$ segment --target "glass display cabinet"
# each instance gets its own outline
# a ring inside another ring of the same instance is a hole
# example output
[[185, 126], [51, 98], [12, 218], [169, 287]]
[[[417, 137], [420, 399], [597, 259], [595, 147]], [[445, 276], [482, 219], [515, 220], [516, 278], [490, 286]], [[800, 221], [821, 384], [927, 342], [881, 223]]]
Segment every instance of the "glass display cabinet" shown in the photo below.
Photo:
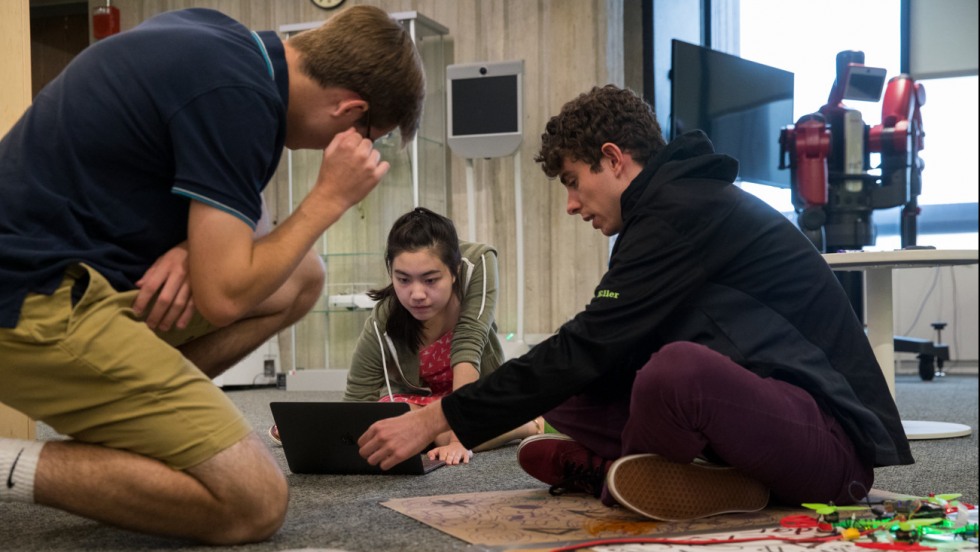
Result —
[[[393, 17], [408, 29], [421, 55], [426, 73], [427, 92], [420, 127], [415, 139], [403, 148], [397, 132], [376, 141], [376, 147], [392, 167], [378, 186], [359, 204], [350, 210], [319, 239], [317, 246], [327, 271], [323, 295], [314, 310], [280, 337], [282, 369], [290, 374], [293, 370], [347, 370], [355, 344], [373, 304], [364, 292], [386, 286], [388, 278], [383, 256], [388, 230], [399, 216], [420, 205], [449, 216], [448, 190], [449, 154], [445, 138], [445, 69], [450, 61], [447, 54], [447, 28], [414, 11], [393, 13]], [[315, 180], [322, 156], [321, 151], [287, 150], [276, 184], [275, 211], [279, 217], [286, 217], [306, 195]], [[287, 41], [290, 35], [319, 26], [322, 22], [281, 26], [279, 31]]]

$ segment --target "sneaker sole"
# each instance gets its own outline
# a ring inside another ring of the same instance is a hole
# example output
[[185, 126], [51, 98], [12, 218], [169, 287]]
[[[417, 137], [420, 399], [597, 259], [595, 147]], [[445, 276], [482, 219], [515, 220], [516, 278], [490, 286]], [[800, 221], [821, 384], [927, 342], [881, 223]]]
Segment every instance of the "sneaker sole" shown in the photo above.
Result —
[[529, 444], [542, 439], [553, 440], [573, 441], [573, 439], [564, 434], [548, 433], [539, 434], [530, 436], [523, 439], [518, 446], [516, 453], [519, 457], [522, 448]]
[[769, 490], [757, 481], [729, 467], [673, 463], [655, 454], [630, 455], [619, 459], [612, 464], [607, 475], [607, 487], [610, 493], [620, 504], [636, 513], [654, 519], [666, 521], [686, 521], [726, 513], [759, 511], [768, 505]]
[[268, 430], [267, 429], [267, 433], [274, 443], [280, 446], [282, 445], [281, 439], [276, 436], [273, 432], [272, 430], [274, 426], [270, 426]]

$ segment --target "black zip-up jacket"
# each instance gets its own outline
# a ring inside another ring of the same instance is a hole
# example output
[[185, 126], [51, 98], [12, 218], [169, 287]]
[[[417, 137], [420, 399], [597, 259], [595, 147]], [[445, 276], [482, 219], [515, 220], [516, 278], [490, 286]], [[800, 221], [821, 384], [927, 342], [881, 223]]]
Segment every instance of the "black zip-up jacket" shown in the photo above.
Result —
[[876, 467], [914, 462], [895, 405], [871, 347], [843, 289], [818, 251], [790, 221], [760, 200], [733, 185], [739, 166], [733, 158], [715, 153], [705, 134], [696, 131], [680, 136], [654, 157], [623, 193], [621, 200], [623, 224], [610, 258], [609, 267], [589, 305], [551, 337], [521, 357], [505, 363], [490, 377], [456, 391], [441, 401], [444, 412], [455, 433], [467, 447], [483, 442], [550, 410], [575, 394], [594, 393], [628, 400], [634, 373], [664, 344], [681, 341], [699, 343], [725, 355], [756, 374], [782, 380], [802, 388], [842, 424], [865, 462]]

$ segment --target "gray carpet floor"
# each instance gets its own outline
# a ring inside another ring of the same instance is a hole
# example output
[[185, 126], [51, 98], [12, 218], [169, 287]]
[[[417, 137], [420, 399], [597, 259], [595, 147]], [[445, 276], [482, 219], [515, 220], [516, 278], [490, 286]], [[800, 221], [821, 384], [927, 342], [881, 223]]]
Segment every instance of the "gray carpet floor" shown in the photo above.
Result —
[[[284, 527], [269, 542], [228, 548], [248, 552], [315, 550], [371, 551], [376, 550], [424, 550], [431, 552], [477, 549], [464, 542], [378, 504], [387, 499], [472, 492], [540, 488], [541, 484], [523, 473], [515, 461], [515, 446], [477, 454], [469, 465], [442, 468], [425, 476], [320, 476], [290, 474], [280, 447], [272, 448], [288, 476], [291, 492], [289, 511]], [[957, 422], [969, 425], [975, 430], [970, 437], [912, 442], [916, 465], [878, 469], [875, 488], [900, 493], [917, 495], [958, 492], [966, 502], [978, 503], [978, 379], [976, 374], [948, 376], [924, 383], [915, 376], [898, 375], [896, 386], [898, 405], [905, 419]], [[0, 503], [0, 550], [23, 551], [128, 550], [206, 552], [216, 548], [142, 535], [82, 519], [62, 512], [33, 505]], [[261, 433], [272, 423], [268, 403], [274, 400], [339, 400], [337, 393], [289, 392], [271, 388], [228, 390], [229, 395]], [[48, 427], [39, 424], [39, 439], [59, 438]]]

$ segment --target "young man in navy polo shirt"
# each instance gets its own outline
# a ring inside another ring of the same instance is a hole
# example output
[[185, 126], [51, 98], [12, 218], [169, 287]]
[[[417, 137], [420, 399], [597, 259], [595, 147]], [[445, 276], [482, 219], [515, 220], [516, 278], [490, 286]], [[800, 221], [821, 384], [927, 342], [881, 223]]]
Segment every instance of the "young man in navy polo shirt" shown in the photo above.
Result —
[[[323, 267], [311, 247], [319, 236], [373, 188], [388, 170], [371, 141], [397, 128], [404, 143], [417, 131], [425, 86], [421, 61], [407, 30], [378, 8], [359, 6], [341, 12], [320, 27], [283, 41], [273, 32], [253, 32], [217, 11], [195, 9], [165, 13], [90, 46], [45, 88], [0, 145], [0, 400], [73, 439], [43, 443], [0, 438], [0, 500], [31, 501], [132, 530], [217, 544], [235, 544], [266, 539], [281, 527], [287, 506], [287, 483], [276, 462], [241, 414], [210, 380], [310, 310], [322, 291]], [[277, 168], [283, 147], [324, 150], [317, 182], [291, 215], [270, 231], [261, 193]]]

